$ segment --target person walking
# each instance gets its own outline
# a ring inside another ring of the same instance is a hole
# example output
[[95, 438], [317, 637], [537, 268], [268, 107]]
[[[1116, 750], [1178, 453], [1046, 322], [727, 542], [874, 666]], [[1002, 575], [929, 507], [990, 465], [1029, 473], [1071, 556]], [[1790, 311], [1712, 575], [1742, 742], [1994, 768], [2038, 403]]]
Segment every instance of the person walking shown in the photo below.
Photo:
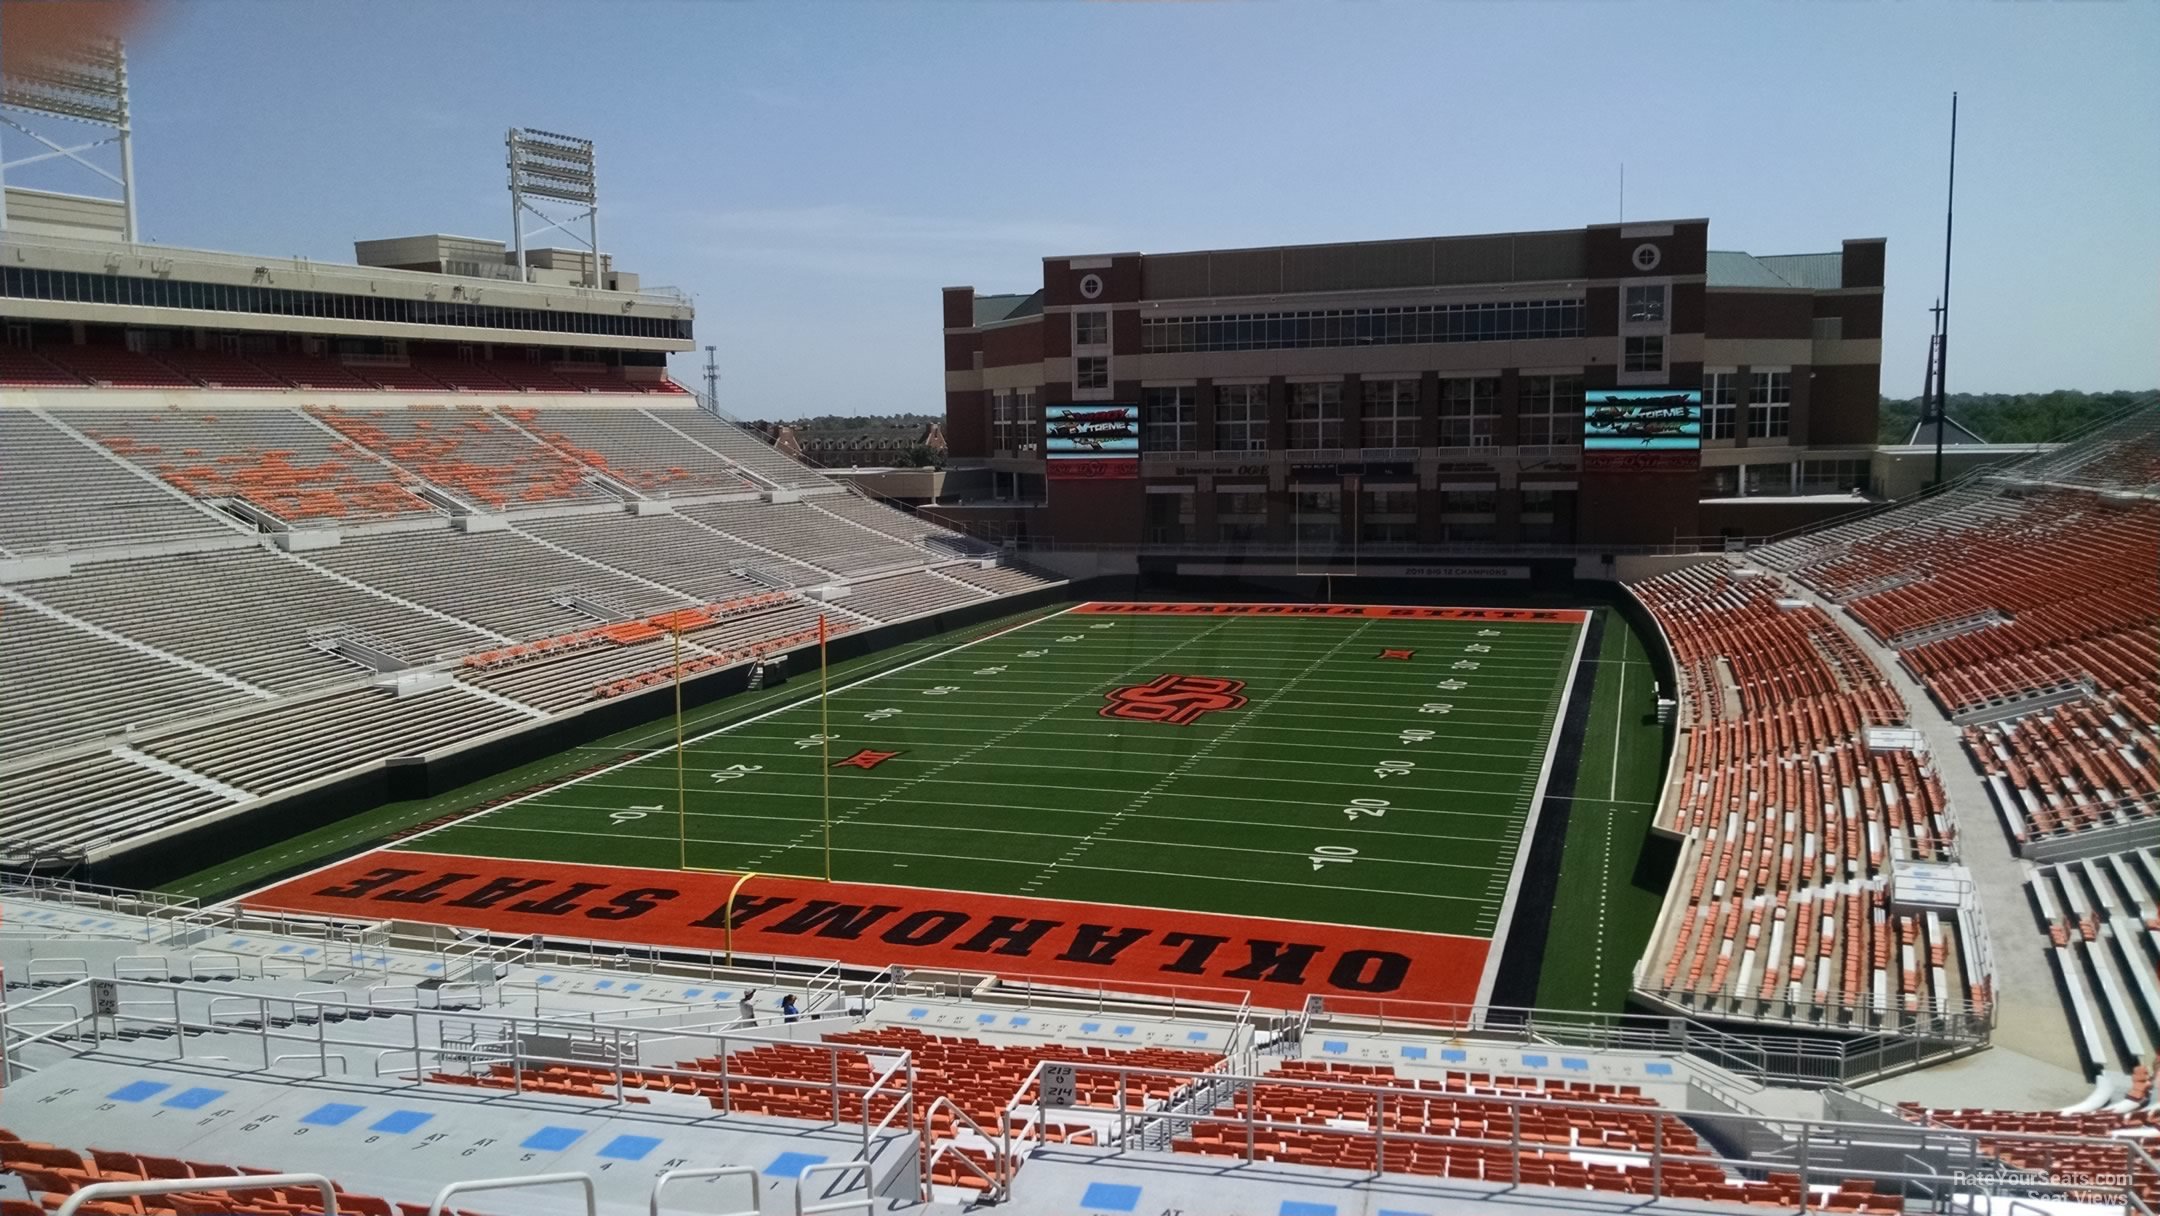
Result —
[[758, 1018], [755, 1002], [756, 989], [746, 989], [739, 1000], [739, 1018], [746, 1026], [756, 1026]]
[[793, 1023], [799, 1020], [801, 1015], [794, 995], [791, 993], [784, 996], [781, 1005], [781, 1009], [784, 1022]]

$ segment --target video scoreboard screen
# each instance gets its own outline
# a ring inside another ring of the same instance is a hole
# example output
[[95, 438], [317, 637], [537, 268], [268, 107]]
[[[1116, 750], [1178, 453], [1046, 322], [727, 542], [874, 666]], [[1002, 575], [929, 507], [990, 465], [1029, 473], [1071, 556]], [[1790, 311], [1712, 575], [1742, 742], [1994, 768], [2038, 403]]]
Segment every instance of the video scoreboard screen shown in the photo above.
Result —
[[1585, 469], [1599, 471], [1663, 471], [1692, 470], [1698, 465], [1701, 442], [1701, 395], [1698, 389], [1615, 388], [1586, 390], [1583, 444]]
[[1045, 407], [1043, 447], [1047, 477], [1056, 480], [1137, 477], [1140, 446], [1140, 421], [1138, 405], [1098, 403], [1051, 404]]

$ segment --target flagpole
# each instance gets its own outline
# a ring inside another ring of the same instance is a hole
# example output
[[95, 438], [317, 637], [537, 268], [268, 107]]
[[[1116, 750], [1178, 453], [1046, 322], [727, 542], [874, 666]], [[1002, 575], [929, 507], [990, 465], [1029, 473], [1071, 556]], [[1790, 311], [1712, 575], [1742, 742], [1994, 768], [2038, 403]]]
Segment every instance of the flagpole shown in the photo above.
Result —
[[823, 762], [821, 768], [823, 792], [824, 875], [827, 882], [832, 882], [832, 826], [830, 806], [830, 773], [831, 769], [827, 667], [827, 643], [828, 633], [826, 615], [821, 613], [818, 618], [818, 633], [820, 668], [821, 749]]
[[678, 815], [679, 869], [687, 871], [687, 805], [684, 772], [684, 731], [682, 694], [681, 621], [677, 619], [673, 635], [673, 654], [675, 709], [675, 762], [678, 791]]

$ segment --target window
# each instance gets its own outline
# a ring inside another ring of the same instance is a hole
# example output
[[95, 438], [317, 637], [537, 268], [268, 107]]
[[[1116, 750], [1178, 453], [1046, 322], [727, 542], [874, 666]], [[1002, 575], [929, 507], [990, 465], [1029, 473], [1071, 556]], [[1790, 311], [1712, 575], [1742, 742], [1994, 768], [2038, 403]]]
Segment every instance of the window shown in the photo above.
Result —
[[1341, 495], [1338, 487], [1294, 487], [1293, 492], [1294, 525], [1298, 540], [1305, 544], [1333, 544], [1339, 539], [1341, 530]]
[[1360, 522], [1359, 532], [1361, 543], [1368, 544], [1408, 545], [1416, 543], [1416, 524], [1411, 521], [1375, 521], [1368, 519]]
[[1195, 510], [1196, 495], [1192, 493], [1148, 493], [1146, 497], [1146, 522], [1148, 543], [1165, 544], [1183, 543], [1190, 538], [1196, 521]]
[[1364, 516], [1407, 517], [1413, 521], [1417, 512], [1416, 490], [1413, 485], [1368, 488], [1364, 492], [1361, 510]]
[[1750, 497], [1765, 496], [1786, 496], [1793, 493], [1793, 466], [1788, 462], [1743, 466], [1744, 494]]
[[1241, 519], [1251, 522], [1264, 520], [1266, 513], [1266, 493], [1264, 487], [1254, 486], [1217, 488], [1217, 518], [1227, 517]]
[[1735, 415], [1738, 398], [1737, 373], [1730, 371], [1706, 372], [1703, 391], [1702, 435], [1705, 440], [1733, 439], [1735, 432]]
[[1142, 451], [1185, 452], [1195, 450], [1196, 430], [1195, 388], [1188, 387], [1143, 388], [1141, 404]]
[[1497, 512], [1497, 490], [1492, 488], [1442, 490], [1442, 510], [1444, 515], [1466, 515], [1489, 516]]
[[1790, 431], [1790, 371], [1758, 371], [1751, 374], [1747, 430], [1749, 438], [1788, 438]]
[[1013, 434], [1016, 441], [1015, 452], [1032, 453], [1039, 450], [1040, 414], [1038, 391], [1034, 389], [1018, 390], [1013, 393]]
[[630, 315], [617, 310], [600, 313], [526, 309], [465, 303], [157, 279], [9, 266], [0, 271], [0, 297], [203, 309], [273, 315], [365, 319], [392, 323], [561, 332], [607, 336], [691, 339], [692, 323], [688, 318]]
[[992, 450], [998, 452], [1011, 452], [1017, 442], [1015, 438], [1014, 395], [1010, 390], [998, 390], [991, 392]]
[[1217, 400], [1215, 415], [1215, 450], [1220, 451], [1261, 451], [1266, 447], [1266, 385], [1218, 385], [1215, 389]]
[[1705, 499], [1739, 497], [1739, 466], [1704, 466], [1699, 473], [1698, 496]]
[[1075, 386], [1076, 390], [1107, 390], [1109, 386], [1108, 358], [1101, 356], [1085, 356], [1077, 359]]
[[1288, 447], [1295, 449], [1332, 449], [1341, 447], [1341, 399], [1342, 385], [1338, 382], [1323, 383], [1295, 383], [1290, 385]]
[[1418, 383], [1417, 379], [1402, 378], [1363, 381], [1362, 446], [1369, 448], [1409, 448], [1417, 446], [1417, 409]]
[[1440, 424], [1440, 447], [1489, 447], [1493, 445], [1498, 412], [1497, 402], [1498, 380], [1490, 377], [1441, 379], [1439, 404]]
[[1660, 324], [1665, 320], [1666, 290], [1663, 284], [1628, 286], [1625, 290], [1625, 302], [1624, 321], [1630, 323]]
[[1805, 494], [1844, 494], [1856, 490], [1865, 490], [1871, 478], [1870, 462], [1864, 459], [1803, 460], [1797, 493]]
[[1074, 342], [1077, 347], [1104, 346], [1109, 344], [1109, 328], [1108, 313], [1103, 311], [1087, 311], [1074, 313]]
[[1580, 444], [1584, 407], [1583, 379], [1578, 375], [1526, 376], [1520, 380], [1518, 442], [1522, 446], [1560, 446]]
[[1662, 372], [1664, 365], [1664, 340], [1662, 336], [1651, 335], [1647, 336], [1632, 336], [1624, 338], [1624, 353], [1622, 371], [1627, 372]]
[[1195, 353], [1266, 349], [1391, 345], [1578, 337], [1585, 333], [1583, 300], [1563, 298], [1295, 311], [1249, 314], [1211, 314], [1191, 316], [1146, 316], [1141, 319], [1142, 350], [1146, 353]]

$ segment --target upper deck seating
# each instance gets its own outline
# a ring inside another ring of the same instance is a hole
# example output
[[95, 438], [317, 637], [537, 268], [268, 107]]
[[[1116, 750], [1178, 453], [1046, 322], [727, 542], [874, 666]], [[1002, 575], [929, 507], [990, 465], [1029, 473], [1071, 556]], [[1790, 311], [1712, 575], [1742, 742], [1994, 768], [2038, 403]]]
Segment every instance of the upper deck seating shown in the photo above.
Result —
[[966, 604], [982, 602], [986, 595], [972, 588], [924, 571], [899, 574], [853, 584], [848, 595], [840, 601], [843, 606], [882, 621], [897, 621]]
[[11, 344], [0, 344], [0, 384], [22, 387], [59, 387], [78, 388], [85, 387], [86, 382], [73, 372], [65, 369], [33, 350]]
[[[53, 747], [114, 735], [163, 718], [247, 702], [248, 694], [200, 673], [74, 627], [20, 604], [0, 600], [0, 689], [0, 763]], [[22, 590], [36, 590], [46, 584], [24, 584]]]
[[336, 548], [308, 554], [310, 560], [369, 585], [521, 640], [543, 637], [605, 622], [562, 601], [573, 598], [599, 605], [624, 618], [687, 606], [691, 601], [560, 552], [514, 532], [472, 533], [432, 530], [350, 538]]
[[159, 352], [159, 357], [165, 364], [189, 379], [208, 388], [231, 389], [286, 389], [292, 387], [287, 381], [265, 370], [245, 357], [214, 350], [205, 350], [188, 347], [175, 347]]
[[31, 413], [0, 409], [0, 453], [4, 453], [5, 471], [0, 476], [0, 551], [23, 555], [55, 550], [155, 544], [172, 540], [229, 535], [231, 530], [215, 518]]
[[373, 386], [389, 390], [433, 394], [453, 391], [452, 386], [437, 377], [420, 364], [389, 361], [379, 362], [347, 362], [347, 369]]
[[92, 345], [47, 345], [39, 349], [47, 360], [73, 373], [92, 386], [122, 388], [195, 388], [196, 383], [155, 355], [135, 352], [122, 346]]
[[795, 489], [830, 486], [832, 482], [814, 470], [782, 455], [768, 444], [731, 423], [690, 405], [672, 408], [652, 407], [645, 411], [652, 417], [705, 446], [718, 452], [764, 481], [784, 489]]
[[1775, 577], [1741, 578], [1720, 564], [1702, 564], [1632, 585], [1670, 639], [1690, 723], [1675, 788], [1662, 813], [1684, 838], [1681, 861], [1666, 899], [1681, 906], [1646, 960], [1646, 986], [1679, 1003], [1731, 1014], [1871, 1026], [1985, 1004], [1985, 977], [1970, 976], [1951, 917], [1891, 913], [1886, 890], [1891, 861], [1953, 858], [1954, 829], [1937, 776], [1910, 751], [1871, 751], [1863, 734], [1868, 726], [1904, 724], [1907, 709], [1863, 652], [1819, 608], [1778, 603], [1785, 590]]
[[995, 595], [1015, 594], [1053, 585], [1061, 580], [1053, 576], [1042, 574], [1022, 565], [1001, 563], [995, 566], [985, 567], [969, 564], [940, 567], [940, 573], [981, 588]]
[[968, 539], [941, 526], [886, 505], [851, 493], [843, 495], [823, 495], [809, 501], [817, 508], [909, 544], [921, 544], [926, 537], [936, 535], [962, 540]]
[[289, 409], [205, 411], [168, 409], [144, 411], [68, 411], [54, 415], [139, 467], [152, 471], [177, 489], [196, 498], [240, 497], [290, 523], [360, 521], [436, 510], [401, 482], [399, 473], [300, 413]]
[[928, 564], [935, 559], [926, 551], [828, 515], [804, 503], [724, 502], [682, 508], [681, 514], [746, 541], [846, 576]]
[[615, 568], [676, 587], [702, 599], [719, 601], [767, 589], [763, 584], [732, 573], [748, 565], [792, 576], [799, 585], [826, 581], [820, 573], [745, 547], [685, 520], [666, 516], [636, 516], [610, 514], [521, 521], [519, 529]]
[[468, 650], [488, 640], [481, 634], [331, 578], [285, 555], [251, 546], [247, 549], [80, 565], [71, 576], [23, 585], [22, 593], [132, 639], [144, 642], [271, 690], [287, 691], [364, 674], [351, 664], [311, 644], [327, 629], [355, 630], [412, 664]]
[[295, 352], [257, 352], [247, 356], [248, 361], [276, 379], [301, 389], [371, 391], [377, 386], [336, 360]]
[[497, 510], [563, 503], [612, 501], [612, 497], [588, 484], [585, 469], [501, 419], [477, 408], [420, 408], [366, 411], [318, 410], [314, 415], [346, 438], [470, 502]]
[[756, 488], [731, 461], [692, 442], [641, 410], [626, 408], [563, 408], [508, 408], [504, 412], [529, 431], [562, 451], [565, 455], [653, 498], [746, 491]]

